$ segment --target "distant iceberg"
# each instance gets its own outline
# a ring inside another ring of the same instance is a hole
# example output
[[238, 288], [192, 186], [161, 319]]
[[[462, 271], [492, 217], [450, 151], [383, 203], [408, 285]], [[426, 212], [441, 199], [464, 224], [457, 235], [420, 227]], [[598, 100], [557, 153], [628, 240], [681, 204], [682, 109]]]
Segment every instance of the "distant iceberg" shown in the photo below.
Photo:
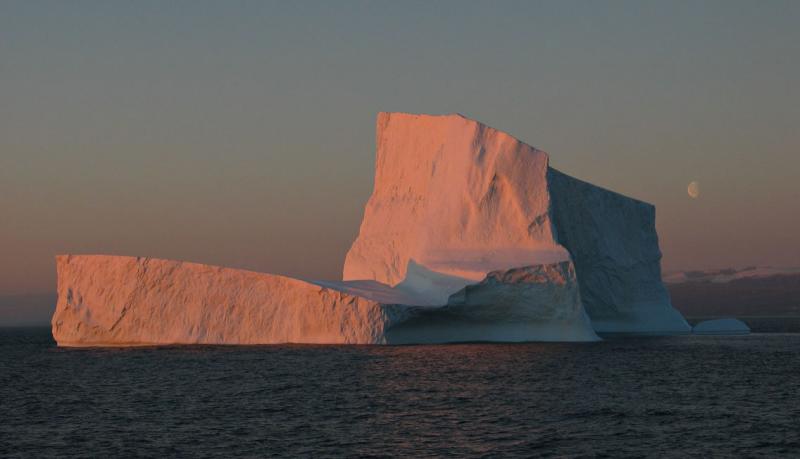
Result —
[[726, 318], [722, 319], [719, 319], [703, 321], [698, 323], [693, 327], [692, 332], [693, 334], [702, 335], [745, 335], [750, 333], [750, 328], [743, 322], [737, 319], [731, 318]]
[[685, 334], [692, 329], [673, 306], [661, 280], [660, 258], [653, 206], [573, 178], [550, 167], [548, 155], [503, 132], [456, 114], [439, 116], [381, 112], [377, 120], [377, 148], [375, 182], [358, 235], [346, 256], [342, 281], [302, 281], [281, 276], [159, 259], [105, 256], [68, 255], [57, 257], [59, 301], [52, 320], [53, 336], [61, 346], [177, 344], [355, 343], [362, 344], [430, 343], [466, 341], [598, 341], [598, 333], [649, 334]]

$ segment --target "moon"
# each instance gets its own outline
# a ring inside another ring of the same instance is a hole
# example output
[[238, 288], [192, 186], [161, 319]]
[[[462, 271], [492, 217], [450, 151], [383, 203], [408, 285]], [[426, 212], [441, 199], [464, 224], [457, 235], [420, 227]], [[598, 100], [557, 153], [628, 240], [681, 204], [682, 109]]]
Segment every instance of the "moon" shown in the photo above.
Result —
[[700, 195], [700, 187], [699, 182], [695, 181], [691, 181], [693, 182], [690, 182], [687, 189], [688, 193], [689, 196], [693, 199], [697, 199]]

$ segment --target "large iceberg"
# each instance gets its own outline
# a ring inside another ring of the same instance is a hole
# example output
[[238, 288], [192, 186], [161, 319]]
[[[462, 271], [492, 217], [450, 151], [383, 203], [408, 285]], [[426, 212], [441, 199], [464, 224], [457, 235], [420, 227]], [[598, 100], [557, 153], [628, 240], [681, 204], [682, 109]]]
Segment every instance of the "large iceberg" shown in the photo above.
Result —
[[653, 206], [574, 179], [548, 166], [549, 156], [505, 133], [459, 115], [439, 116], [381, 112], [377, 121], [377, 149], [375, 183], [358, 235], [345, 259], [343, 281], [303, 281], [279, 276], [197, 264], [145, 258], [67, 255], [58, 257], [58, 303], [52, 322], [53, 334], [60, 346], [177, 344], [356, 343], [365, 344], [426, 343], [469, 341], [591, 341], [599, 339], [596, 333], [676, 334], [690, 332], [690, 326], [673, 307], [661, 282], [660, 259]]

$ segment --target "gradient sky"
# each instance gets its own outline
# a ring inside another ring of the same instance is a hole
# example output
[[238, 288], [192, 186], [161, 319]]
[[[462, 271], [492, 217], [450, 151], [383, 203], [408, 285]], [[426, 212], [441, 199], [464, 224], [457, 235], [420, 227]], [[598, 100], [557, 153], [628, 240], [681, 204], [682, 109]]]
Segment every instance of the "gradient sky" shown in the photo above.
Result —
[[[0, 296], [55, 291], [55, 253], [104, 253], [180, 259], [313, 278], [339, 278], [344, 255], [355, 236], [373, 182], [375, 114], [380, 111], [439, 113], [458, 112], [510, 133], [551, 154], [551, 164], [566, 173], [655, 204], [665, 270], [759, 264], [800, 265], [800, 2], [618, 2], [161, 2], [0, 2]], [[702, 197], [692, 201], [685, 189], [692, 179], [701, 182]]]

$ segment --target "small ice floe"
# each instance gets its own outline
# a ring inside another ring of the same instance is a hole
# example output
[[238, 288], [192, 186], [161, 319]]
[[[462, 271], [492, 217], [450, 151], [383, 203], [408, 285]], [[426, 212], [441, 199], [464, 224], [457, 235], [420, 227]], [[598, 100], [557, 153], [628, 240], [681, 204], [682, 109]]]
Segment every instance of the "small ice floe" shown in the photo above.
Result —
[[692, 334], [705, 335], [745, 335], [750, 333], [749, 327], [743, 322], [737, 319], [731, 318], [726, 318], [724, 319], [720, 319], [703, 321], [695, 324], [692, 330]]

